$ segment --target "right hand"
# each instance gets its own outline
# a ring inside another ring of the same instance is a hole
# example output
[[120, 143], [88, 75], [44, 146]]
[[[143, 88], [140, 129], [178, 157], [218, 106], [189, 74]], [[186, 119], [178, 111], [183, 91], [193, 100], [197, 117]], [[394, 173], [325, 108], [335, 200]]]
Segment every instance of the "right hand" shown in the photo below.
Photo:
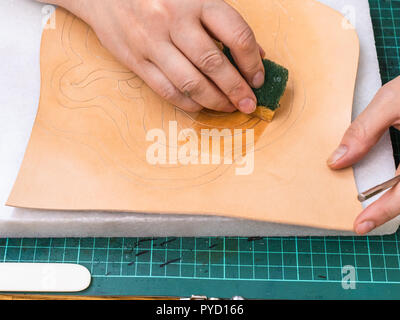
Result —
[[[245, 113], [251, 113], [255, 110], [257, 100], [249, 84], [256, 88], [263, 86], [265, 71], [261, 59], [265, 53], [259, 46], [251, 29], [239, 13], [222, 0], [54, 0], [50, 2], [64, 7], [87, 22], [93, 28], [103, 45], [120, 61], [140, 77], [158, 94], [171, 103], [187, 111], [199, 111], [204, 107], [219, 111], [232, 112], [238, 109]], [[213, 38], [220, 40], [230, 49], [240, 70], [240, 74], [217, 46]]]
[[[368, 106], [355, 120], [347, 130], [339, 146], [328, 160], [328, 164], [332, 169], [336, 170], [348, 167], [361, 160], [379, 140], [386, 131], [392, 126], [397, 129], [400, 129], [400, 76], [381, 88]], [[400, 183], [386, 192], [377, 200], [360, 213], [354, 223], [354, 231], [360, 235], [365, 234], [394, 218], [400, 214]], [[400, 174], [400, 166], [397, 170], [396, 175]]]

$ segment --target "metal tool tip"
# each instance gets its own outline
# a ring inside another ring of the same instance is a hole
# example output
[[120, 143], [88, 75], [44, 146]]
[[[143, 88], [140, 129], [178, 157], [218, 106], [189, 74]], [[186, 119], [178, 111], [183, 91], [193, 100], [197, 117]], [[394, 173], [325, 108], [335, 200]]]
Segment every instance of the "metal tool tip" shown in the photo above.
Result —
[[367, 200], [367, 197], [365, 195], [361, 194], [359, 194], [358, 197], [357, 197], [360, 202], [363, 202]]

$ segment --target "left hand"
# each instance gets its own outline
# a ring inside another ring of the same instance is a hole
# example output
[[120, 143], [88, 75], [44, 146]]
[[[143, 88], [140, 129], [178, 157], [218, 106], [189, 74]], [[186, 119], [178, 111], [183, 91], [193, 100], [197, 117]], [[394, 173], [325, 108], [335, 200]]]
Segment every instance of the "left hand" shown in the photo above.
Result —
[[[135, 73], [163, 98], [178, 107], [189, 112], [199, 112], [203, 107], [223, 112], [232, 112], [236, 110], [249, 114], [256, 110], [257, 100], [252, 88], [259, 88], [264, 84], [265, 72], [262, 61], [263, 51], [257, 43], [254, 32], [241, 15], [232, 7], [223, 0], [38, 0], [62, 6], [84, 20], [92, 27], [102, 44], [122, 63]], [[239, 68], [240, 72], [232, 65], [213, 40], [218, 39], [229, 47]]]
[[[370, 104], [357, 118], [351, 125], [346, 132], [339, 146], [327, 161], [329, 167], [335, 170], [344, 168], [352, 165], [362, 159], [368, 152], [379, 140], [387, 129], [392, 126], [400, 131], [400, 77], [397, 78], [388, 83], [380, 89]], [[400, 214], [400, 183], [387, 192], [380, 198], [369, 206], [359, 214], [354, 223], [354, 231], [360, 235], [365, 234], [392, 219]], [[400, 166], [395, 173], [400, 175]]]

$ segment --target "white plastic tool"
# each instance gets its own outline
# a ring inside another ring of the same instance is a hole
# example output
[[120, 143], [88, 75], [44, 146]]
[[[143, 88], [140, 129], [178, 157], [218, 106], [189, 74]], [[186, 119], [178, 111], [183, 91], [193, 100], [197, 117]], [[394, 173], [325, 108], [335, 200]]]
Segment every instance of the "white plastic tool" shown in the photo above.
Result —
[[87, 288], [91, 281], [91, 274], [85, 267], [77, 264], [51, 263], [0, 263], [0, 292], [76, 292], [81, 291]]

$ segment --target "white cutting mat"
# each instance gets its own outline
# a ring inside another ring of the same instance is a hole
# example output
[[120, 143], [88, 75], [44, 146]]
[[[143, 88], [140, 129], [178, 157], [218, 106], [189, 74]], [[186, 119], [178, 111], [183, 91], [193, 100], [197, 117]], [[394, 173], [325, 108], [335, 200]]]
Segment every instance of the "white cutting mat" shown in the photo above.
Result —
[[[317, 235], [343, 235], [351, 233], [324, 230], [219, 217], [99, 212], [67, 212], [18, 209], [4, 206], [16, 177], [20, 166], [33, 124], [39, 100], [40, 81], [39, 55], [42, 27], [42, 23], [48, 13], [48, 8], [31, 0], [1, 0], [0, 5], [0, 88], [0, 182], [0, 237], [56, 237], [113, 236], [264, 236]], [[344, 14], [355, 24], [360, 39], [361, 47], [360, 63], [353, 110], [353, 118], [364, 109], [381, 85], [379, 70], [369, 8], [368, 0], [319, 0]], [[355, 178], [359, 190], [364, 190], [394, 176], [395, 168], [389, 134], [387, 133], [372, 152], [359, 164], [355, 167]], [[373, 232], [373, 234], [384, 234], [396, 232], [400, 222], [398, 218]]]

